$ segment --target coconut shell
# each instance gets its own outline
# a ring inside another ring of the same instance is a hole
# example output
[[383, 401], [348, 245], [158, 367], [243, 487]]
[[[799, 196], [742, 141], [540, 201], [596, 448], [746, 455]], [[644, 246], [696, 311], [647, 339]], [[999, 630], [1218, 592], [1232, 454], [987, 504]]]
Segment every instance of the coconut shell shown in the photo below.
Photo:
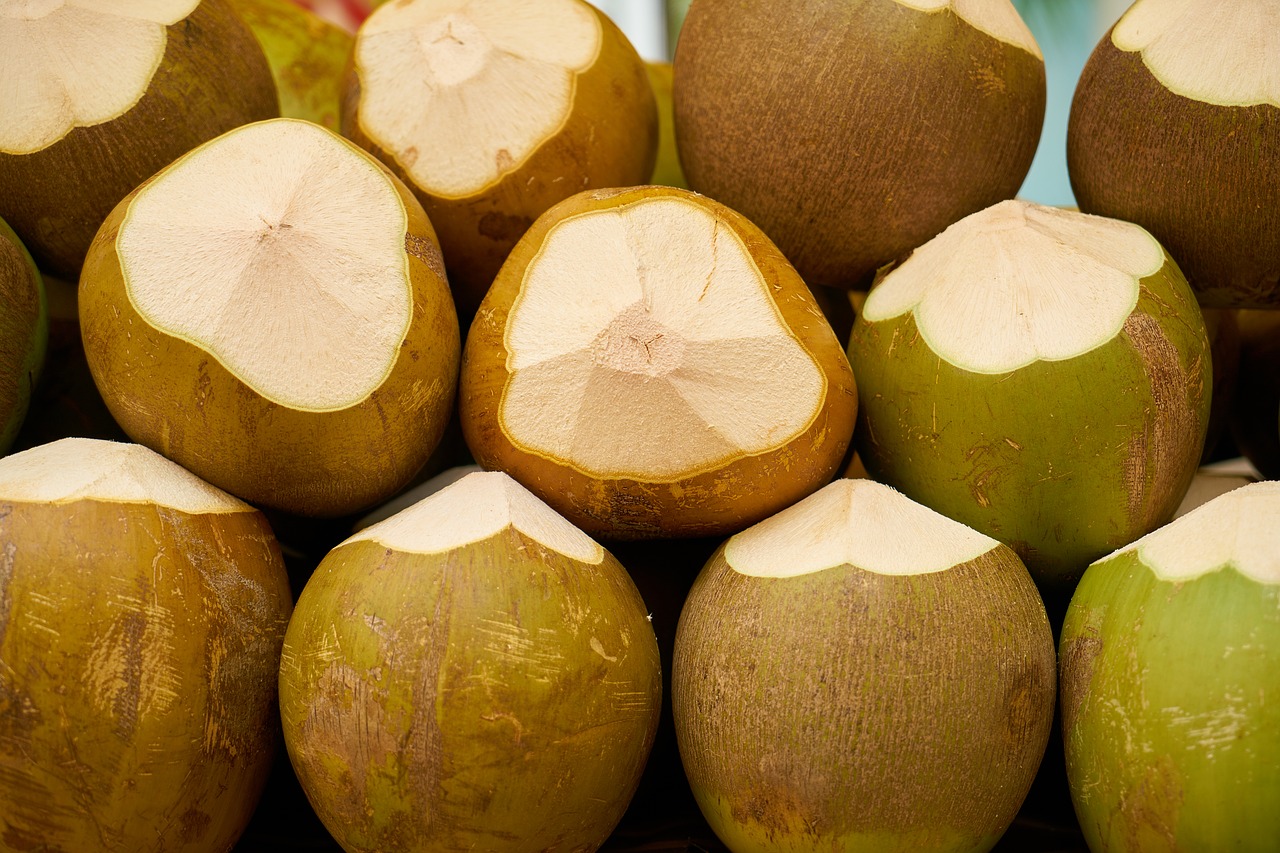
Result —
[[0, 454], [6, 452], [13, 442], [24, 419], [45, 358], [48, 338], [48, 313], [42, 279], [34, 263], [21, 242], [4, 221], [0, 219]]

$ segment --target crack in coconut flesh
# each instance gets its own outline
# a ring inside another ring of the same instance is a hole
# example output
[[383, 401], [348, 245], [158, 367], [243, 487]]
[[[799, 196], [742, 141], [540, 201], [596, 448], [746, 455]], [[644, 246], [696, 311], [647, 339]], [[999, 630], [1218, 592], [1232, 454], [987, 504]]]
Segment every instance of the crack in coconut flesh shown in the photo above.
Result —
[[1250, 0], [1138, 0], [1096, 47], [1077, 87], [1069, 123], [1068, 149], [1070, 180], [1082, 210], [1136, 222], [1151, 231], [1180, 263], [1203, 305], [1218, 307], [1280, 307], [1280, 5]]
[[380, 6], [362, 25], [355, 44], [353, 81], [343, 131], [396, 170], [416, 192], [439, 230], [453, 285], [467, 313], [473, 312], [508, 252], [536, 216], [569, 194], [594, 186], [624, 186], [644, 183], [652, 172], [657, 143], [656, 105], [643, 62], [616, 27], [583, 0], [434, 0]]
[[1053, 639], [1043, 605], [1024, 566], [1009, 548], [870, 480], [841, 480], [726, 541], [699, 575], [682, 611], [675, 647], [672, 696], [677, 735], [691, 786], [704, 816], [731, 851], [980, 851], [990, 849], [1006, 830], [1027, 794], [1046, 747], [1052, 723], [1055, 682]]
[[96, 229], [117, 202], [147, 177], [196, 145], [240, 124], [279, 115], [276, 93], [266, 61], [248, 29], [221, 0], [147, 0], [124, 4], [102, 0], [0, 0], [0, 152], [0, 212], [23, 238], [40, 263], [65, 277], [74, 278]]
[[1275, 805], [1280, 794], [1280, 711], [1270, 689], [1280, 681], [1280, 482], [1263, 482], [1234, 489], [1089, 567], [1072, 600], [1061, 638], [1063, 722], [1068, 776], [1075, 809], [1090, 849], [1117, 851], [1272, 851], [1280, 831]]
[[44, 284], [41, 275], [22, 243], [4, 221], [0, 218], [0, 456], [11, 447], [28, 411], [36, 384], [44, 363], [48, 344], [49, 320]]
[[582, 194], [551, 211], [528, 236], [489, 296], [468, 342], [462, 400], [464, 434], [482, 466], [506, 470], [583, 528], [621, 539], [662, 535], [712, 535], [739, 528], [809, 493], [830, 478], [843, 455], [856, 406], [853, 378], [833, 334], [802, 282], [752, 225], [711, 200], [669, 187]]
[[280, 650], [293, 601], [279, 548], [263, 515], [142, 446], [84, 439], [66, 439], [0, 459], [0, 708], [0, 810], [5, 850], [229, 850], [247, 825], [269, 773], [276, 742], [276, 687]]
[[613, 830], [635, 791], [656, 730], [661, 699], [658, 647], [643, 602], [623, 567], [602, 547], [505, 474], [477, 472], [346, 540], [324, 559], [302, 593], [285, 641], [280, 677], [280, 708], [288, 751], [302, 786], [323, 823], [347, 851], [398, 849], [595, 850]]
[[1194, 475], [1206, 432], [1211, 380], [1208, 342], [1202, 315], [1176, 266], [1147, 232], [1132, 224], [1009, 200], [964, 219], [880, 276], [854, 326], [848, 351], [862, 391], [858, 450], [870, 474], [944, 514], [1011, 545], [1043, 587], [1070, 586], [1091, 561], [1159, 526], [1171, 517]]
[[89, 365], [113, 414], [129, 434], [235, 494], [303, 514], [338, 514], [383, 499], [416, 473], [439, 439], [451, 405], [459, 347], [457, 326], [430, 224], [408, 191], [372, 158], [334, 134], [307, 122], [281, 119], [240, 128], [184, 157], [125, 200], [103, 227], [82, 276], [81, 313]]

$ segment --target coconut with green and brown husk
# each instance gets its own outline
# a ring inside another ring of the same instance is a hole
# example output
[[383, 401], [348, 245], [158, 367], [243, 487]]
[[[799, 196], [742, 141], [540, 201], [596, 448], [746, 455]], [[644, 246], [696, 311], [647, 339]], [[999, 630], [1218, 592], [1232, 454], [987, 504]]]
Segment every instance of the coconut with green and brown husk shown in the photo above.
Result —
[[1035, 41], [1009, 0], [871, 0], [855, 3], [826, 0], [701, 0], [690, 8], [676, 51], [674, 95], [677, 143], [688, 184], [746, 215], [773, 239], [811, 285], [865, 286], [878, 266], [898, 258], [964, 216], [1015, 194], [1029, 168], [1041, 132], [1046, 98], [1044, 61]]
[[1259, 311], [1239, 311], [1240, 359], [1237, 384], [1229, 418], [1231, 435], [1240, 451], [1266, 479], [1280, 479], [1280, 355], [1280, 311]]
[[307, 121], [280, 119], [239, 128], [188, 154], [125, 199], [106, 221], [89, 254], [81, 280], [80, 313], [87, 360], [106, 403], [126, 433], [222, 488], [250, 501], [302, 515], [341, 515], [370, 505], [393, 494], [420, 469], [442, 435], [453, 401], [460, 347], [458, 328], [432, 226], [411, 193], [377, 161], [339, 136]]
[[111, 0], [0, 0], [0, 145], [0, 213], [21, 237], [42, 269], [74, 280], [93, 236], [114, 206], [140, 183], [190, 149], [238, 125], [279, 115], [276, 90], [262, 50], [247, 27], [223, 0], [156, 0], [125, 6]]
[[1180, 264], [1202, 304], [1221, 307], [1280, 307], [1280, 4], [1250, 0], [1138, 0], [1099, 43], [1079, 80], [1071, 109], [1067, 147], [1071, 183], [1082, 210], [1136, 222], [1152, 232]]
[[267, 777], [278, 736], [276, 689], [280, 650], [292, 601], [278, 547], [262, 514], [143, 447], [84, 439], [67, 439], [0, 459], [0, 702], [0, 847], [6, 850], [229, 851], [249, 820]]
[[1009, 548], [869, 480], [839, 480], [798, 504], [729, 539], [706, 565], [686, 600], [676, 639], [671, 697], [681, 753], [695, 795], [711, 827], [734, 853], [815, 853], [836, 850], [917, 851], [985, 851], [992, 847], [1014, 818], [1040, 763], [1052, 724], [1055, 684], [1053, 640], [1043, 604], [1024, 566]]
[[633, 794], [654, 736], [661, 696], [658, 650], [645, 606], [622, 566], [604, 549], [504, 474], [478, 472], [346, 540], [325, 558], [303, 591], [286, 636], [280, 676], [280, 705], [286, 743], [300, 782], [321, 819], [347, 851], [471, 849], [502, 851], [594, 850], [606, 839]]
[[1239, 851], [1258, 853], [1273, 851], [1280, 836], [1280, 708], [1273, 689], [1280, 681], [1280, 483], [1259, 483], [1236, 489], [1089, 567], [1072, 600], [1061, 640], [1062, 704], [1068, 775], [1077, 816], [1090, 848], [1121, 853]]
[[858, 453], [874, 478], [1013, 547], [1043, 587], [1070, 587], [1089, 563], [1168, 521], [1194, 476], [1207, 428], [1211, 378], [1209, 346], [1200, 309], [1178, 268], [1149, 233], [1129, 223], [1010, 200], [966, 218], [879, 276], [853, 328], [849, 351], [861, 392]]
[[438, 230], [456, 299], [464, 316], [473, 313], [512, 247], [534, 220], [558, 201], [589, 188], [639, 185], [650, 180], [657, 146], [657, 114], [643, 61], [619, 29], [585, 0], [440, 0], [416, 0], [379, 7], [360, 28], [343, 97], [342, 132], [386, 162], [417, 194]]
[[48, 336], [48, 313], [42, 277], [22, 243], [4, 221], [0, 218], [0, 455], [6, 452], [13, 442], [26, 416], [33, 392], [45, 358]]
[[749, 221], [715, 201], [685, 190], [655, 186], [581, 193], [550, 209], [522, 239], [491, 289], [468, 336], [459, 388], [463, 434], [480, 465], [506, 471], [588, 532], [618, 539], [725, 535], [740, 530], [809, 494], [833, 478], [848, 446], [857, 409], [857, 392], [847, 359], [805, 285], [775, 246]]

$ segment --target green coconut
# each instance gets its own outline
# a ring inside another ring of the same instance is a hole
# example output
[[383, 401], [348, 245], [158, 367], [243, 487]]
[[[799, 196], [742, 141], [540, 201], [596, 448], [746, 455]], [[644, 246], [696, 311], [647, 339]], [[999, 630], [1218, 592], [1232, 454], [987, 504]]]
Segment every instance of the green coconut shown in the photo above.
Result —
[[1061, 639], [1062, 708], [1068, 775], [1077, 816], [1090, 849], [1127, 853], [1195, 853], [1226, 850], [1257, 853], [1275, 851], [1280, 830], [1280, 709], [1273, 687], [1280, 683], [1280, 483], [1266, 482], [1237, 488], [1089, 567], [1072, 600]]
[[203, 478], [249, 501], [301, 515], [332, 516], [351, 513], [389, 497], [421, 469], [442, 436], [452, 407], [460, 353], [458, 326], [432, 226], [408, 189], [369, 154], [317, 124], [278, 118], [236, 129], [186, 155], [129, 196], [111, 214], [91, 248], [81, 278], [80, 317], [88, 365], [112, 414], [131, 438], [164, 454]]
[[0, 0], [0, 78], [7, 86], [0, 95], [0, 213], [18, 233], [42, 269], [74, 280], [96, 231], [119, 201], [146, 179], [194, 147], [241, 124], [280, 115], [276, 91], [264, 54], [248, 28], [223, 0], [155, 0], [121, 5], [117, 0]]
[[677, 144], [689, 186], [741, 212], [764, 230], [811, 285], [864, 286], [876, 269], [928, 240], [952, 222], [1015, 194], [1029, 169], [1042, 130], [1046, 93], [1044, 62], [1037, 44], [1009, 0], [790, 0], [700, 0], [690, 8], [675, 53], [674, 107]]
[[729, 539], [708, 562], [689, 593], [678, 626], [672, 674], [673, 713], [684, 765], [695, 796], [709, 824], [733, 853], [829, 853], [833, 851], [987, 851], [1013, 821], [1041, 761], [1052, 725], [1055, 685], [1053, 638], [1043, 605], [1025, 568], [1011, 549], [869, 480], [838, 480], [794, 506]]
[[42, 277], [22, 243], [4, 221], [0, 218], [0, 455], [6, 452], [12, 444], [26, 416], [33, 392], [44, 363], [48, 338], [48, 312]]
[[916, 251], [904, 263], [882, 272], [855, 322], [848, 349], [861, 394], [857, 447], [872, 477], [1013, 547], [1042, 586], [1070, 587], [1090, 562], [1169, 521], [1195, 473], [1207, 429], [1211, 379], [1209, 344], [1202, 315], [1183, 276], [1152, 235], [1129, 223], [1010, 200], [968, 217]]
[[69, 438], [0, 459], [0, 848], [6, 851], [229, 851], [250, 819], [268, 775], [278, 738], [276, 687], [280, 650], [292, 602], [279, 548], [262, 514], [139, 445]]
[[366, 528], [331, 551], [305, 586], [286, 636], [280, 674], [280, 707], [286, 743], [297, 776], [321, 820], [347, 852], [485, 849], [491, 851], [596, 850], [625, 811], [640, 777], [657, 725], [661, 693], [658, 648], [643, 602], [625, 571], [608, 552], [504, 474], [473, 473], [395, 516]]
[[1082, 210], [1136, 222], [1152, 232], [1179, 263], [1203, 305], [1219, 307], [1280, 307], [1280, 5], [1252, 0], [1137, 0], [1101, 41], [1086, 65], [1076, 89], [1069, 120], [1067, 150], [1071, 185]]

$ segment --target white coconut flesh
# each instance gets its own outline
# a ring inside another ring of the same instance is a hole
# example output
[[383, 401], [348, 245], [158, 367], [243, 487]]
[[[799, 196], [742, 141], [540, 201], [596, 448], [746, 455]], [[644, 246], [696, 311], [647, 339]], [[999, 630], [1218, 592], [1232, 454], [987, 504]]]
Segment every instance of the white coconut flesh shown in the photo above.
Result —
[[120, 229], [116, 244], [128, 296], [139, 315], [156, 329], [200, 347], [261, 396], [295, 410], [336, 411], [361, 402], [385, 380], [395, 363], [412, 315], [412, 290], [405, 247], [407, 217], [403, 202], [388, 177], [371, 158], [336, 135], [308, 122], [281, 119], [245, 126], [199, 148], [170, 167], [134, 197]]
[[1167, 581], [1187, 581], [1230, 567], [1252, 580], [1266, 584], [1280, 584], [1280, 481], [1266, 481], [1240, 487], [1218, 497], [1109, 556], [1105, 560], [1136, 551], [1139, 558], [1157, 577]]
[[958, 17], [976, 29], [998, 40], [1025, 50], [1038, 58], [1043, 59], [1042, 53], [1030, 30], [1009, 0], [893, 0], [904, 6], [931, 13], [939, 12], [949, 9]]
[[800, 576], [846, 565], [879, 574], [900, 576], [942, 572], [975, 559], [999, 546], [999, 542], [913, 501], [889, 487], [869, 480], [837, 480], [791, 507], [728, 539], [724, 559], [733, 570], [748, 576], [782, 578]]
[[133, 504], [154, 504], [190, 514], [206, 514], [255, 511], [251, 507], [209, 484], [153, 451], [140, 445], [83, 438], [66, 438], [0, 459], [0, 500], [18, 503], [41, 504], [63, 504], [86, 500]]
[[734, 460], [777, 448], [802, 433], [820, 412], [826, 396], [826, 376], [783, 321], [765, 281], [738, 235], [710, 210], [685, 199], [657, 198], [572, 216], [554, 226], [526, 270], [522, 288], [509, 313], [505, 334], [509, 378], [498, 415], [511, 442], [530, 451], [565, 462], [592, 476], [670, 482]]
[[385, 4], [376, 10], [359, 30], [353, 55], [361, 87], [359, 122], [366, 135], [392, 155], [417, 186], [434, 195], [457, 198], [475, 194], [517, 170], [544, 141], [561, 128], [572, 110], [578, 74], [593, 66], [603, 43], [603, 30], [593, 11], [579, 0], [438, 0], [427, 2]]
[[975, 373], [1002, 374], [1041, 360], [1064, 360], [1084, 354], [1115, 338], [1138, 303], [1141, 279], [1160, 270], [1166, 260], [1160, 244], [1144, 229], [1126, 222], [1010, 200], [966, 217], [920, 248], [872, 289], [862, 311], [867, 321], [878, 322], [913, 313], [918, 330], [932, 351], [950, 364]]
[[446, 553], [470, 544], [486, 540], [508, 529], [513, 529], [550, 550], [582, 563], [597, 565], [603, 561], [605, 552], [601, 546], [506, 474], [499, 472], [474, 472], [389, 518], [362, 530], [342, 543], [371, 541], [398, 552], [416, 554]]
[[74, 128], [100, 124], [123, 115], [142, 98], [163, 58], [167, 43], [167, 27], [188, 17], [198, 5], [198, 0], [0, 0], [0, 153], [29, 154], [54, 144]]
[[1114, 47], [1127, 52], [1139, 51], [1147, 68], [1167, 89], [1190, 99], [1222, 106], [1280, 105], [1280, 4], [1272, 0], [1137, 0], [1114, 27], [1111, 36]]

